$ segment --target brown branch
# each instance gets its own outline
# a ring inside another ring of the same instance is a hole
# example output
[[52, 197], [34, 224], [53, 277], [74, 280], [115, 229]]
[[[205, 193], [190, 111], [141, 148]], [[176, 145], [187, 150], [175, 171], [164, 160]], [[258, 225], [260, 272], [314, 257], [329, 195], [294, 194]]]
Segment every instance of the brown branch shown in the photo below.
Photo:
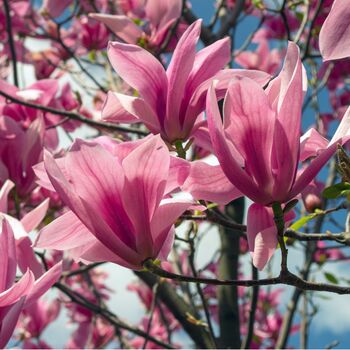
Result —
[[163, 270], [151, 260], [146, 260], [143, 267], [157, 276], [181, 282], [200, 283], [211, 285], [233, 285], [249, 287], [282, 284], [293, 286], [301, 290], [323, 291], [342, 295], [346, 294], [350, 294], [350, 287], [340, 286], [322, 283], [316, 283], [307, 281], [302, 279], [288, 271], [282, 271], [278, 277], [269, 278], [257, 280], [223, 280], [180, 275]]
[[100, 315], [108, 321], [114, 326], [128, 331], [142, 337], [147, 339], [164, 348], [168, 349], [172, 349], [174, 348], [170, 345], [148, 334], [140, 329], [133, 327], [122, 321], [112, 312], [97, 305], [91, 302], [80, 294], [75, 292], [65, 285], [58, 282], [54, 286], [70, 298], [72, 302], [76, 303], [95, 313], [96, 315]]
[[4, 4], [6, 19], [6, 29], [8, 37], [9, 48], [10, 48], [12, 64], [14, 85], [19, 86], [18, 74], [17, 67], [17, 61], [16, 52], [13, 35], [12, 30], [10, 7], [8, 0], [4, 0]]
[[40, 110], [46, 112], [67, 117], [70, 119], [78, 121], [93, 127], [101, 128], [113, 131], [127, 132], [145, 136], [147, 135], [147, 133], [139, 129], [120, 126], [112, 123], [102, 122], [87, 118], [80, 114], [72, 112], [60, 110], [30, 102], [12, 96], [3, 91], [0, 91], [0, 95], [4, 97], [11, 102], [19, 104], [28, 107]]

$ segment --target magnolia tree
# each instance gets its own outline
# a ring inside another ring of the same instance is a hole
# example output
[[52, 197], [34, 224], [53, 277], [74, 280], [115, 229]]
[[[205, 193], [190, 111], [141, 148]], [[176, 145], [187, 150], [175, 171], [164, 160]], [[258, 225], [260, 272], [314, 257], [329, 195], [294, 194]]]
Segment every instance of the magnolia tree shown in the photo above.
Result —
[[[318, 297], [345, 294], [339, 305], [349, 306], [350, 285], [347, 270], [333, 268], [349, 258], [350, 234], [350, 159], [347, 154], [347, 142], [350, 138], [349, 80], [350, 66], [350, 1], [344, 0], [262, 1], [226, 0], [196, 2], [177, 0], [1, 0], [0, 126], [0, 346], [30, 349], [59, 347], [74, 348], [288, 348], [292, 334], [295, 346], [306, 348], [310, 342], [310, 324], [323, 309]], [[140, 302], [126, 305], [126, 310], [139, 309], [138, 323], [115, 310], [109, 299], [113, 297], [120, 304], [126, 303], [118, 293], [125, 287]], [[54, 339], [58, 329], [64, 329], [65, 338]], [[199, 19], [203, 8], [210, 21]], [[123, 269], [132, 271], [123, 282]], [[335, 339], [326, 336], [324, 346]]]

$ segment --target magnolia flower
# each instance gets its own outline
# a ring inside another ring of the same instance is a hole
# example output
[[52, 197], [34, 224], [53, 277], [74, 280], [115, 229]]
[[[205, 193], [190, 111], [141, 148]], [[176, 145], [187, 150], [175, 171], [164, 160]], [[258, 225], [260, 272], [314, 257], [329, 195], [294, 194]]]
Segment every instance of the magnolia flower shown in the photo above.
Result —
[[28, 307], [40, 297], [56, 282], [60, 275], [61, 271], [61, 263], [56, 265], [36, 280], [32, 271], [28, 269], [18, 282], [15, 284], [17, 261], [17, 251], [15, 238], [11, 226], [6, 219], [3, 219], [1, 224], [0, 243], [0, 348], [4, 348], [11, 337], [22, 309]]
[[[223, 106], [223, 122], [216, 102], [215, 87], [210, 88], [207, 98], [207, 109], [209, 130], [215, 154], [227, 179], [220, 178], [219, 168], [210, 167], [213, 179], [216, 171], [217, 186], [215, 191], [215, 181], [209, 178], [208, 182], [215, 193], [224, 190], [232, 195], [230, 199], [245, 195], [255, 203], [248, 210], [248, 226], [247, 231], [249, 248], [252, 253], [254, 266], [262, 269], [272, 255], [277, 245], [277, 237], [270, 206], [275, 202], [286, 203], [298, 196], [315, 177], [322, 167], [336, 151], [337, 143], [343, 143], [349, 138], [350, 108], [330, 143], [313, 129], [300, 139], [301, 111], [303, 96], [303, 70], [299, 55], [299, 48], [290, 42], [282, 71], [269, 85], [265, 91], [256, 82], [247, 78], [233, 79], [228, 89]], [[206, 165], [202, 165], [201, 173], [192, 170], [184, 185], [192, 194], [196, 190], [195, 197], [205, 199], [206, 193], [198, 184], [194, 184], [192, 176], [201, 177], [205, 172]], [[299, 162], [311, 157], [315, 158], [297, 174]], [[289, 221], [293, 218], [287, 216], [284, 220]], [[224, 195], [219, 192], [221, 201]]]
[[319, 43], [321, 55], [325, 61], [344, 58], [350, 56], [350, 5], [348, 1], [340, 0], [335, 0], [333, 4], [332, 8], [321, 29], [319, 37]]
[[199, 20], [190, 26], [182, 36], [175, 50], [171, 61], [166, 71], [158, 60], [147, 51], [137, 46], [113, 42], [109, 44], [108, 55], [112, 66], [123, 79], [138, 92], [140, 97], [128, 96], [117, 93], [109, 92], [102, 113], [102, 118], [109, 121], [128, 123], [143, 122], [154, 135], [160, 133], [163, 139], [169, 143], [179, 140], [187, 140], [202, 124], [198, 118], [205, 108], [205, 96], [213, 76], [220, 80], [217, 90], [218, 97], [223, 95], [229, 80], [235, 76], [248, 76], [256, 80], [263, 85], [267, 82], [270, 76], [263, 72], [239, 70], [220, 70], [230, 61], [230, 47], [229, 38], [222, 39], [200, 51], [196, 54], [196, 45], [200, 35], [201, 21]]
[[65, 158], [55, 161], [49, 153], [45, 154], [44, 166], [52, 185], [63, 201], [71, 210], [42, 229], [35, 246], [62, 250], [71, 249], [75, 257], [88, 261], [110, 261], [132, 269], [141, 269], [144, 261], [149, 258], [156, 259], [166, 259], [172, 245], [174, 234], [173, 224], [178, 217], [194, 203], [187, 201], [163, 197], [177, 186], [177, 178], [181, 175], [176, 164], [183, 165], [171, 160], [167, 147], [157, 135], [135, 143], [124, 143], [109, 151], [97, 143], [76, 140]]
[[[97, 13], [90, 14], [90, 17], [100, 21], [109, 27], [112, 32], [119, 38], [129, 44], [135, 44], [139, 43], [147, 47], [154, 47], [158, 48], [166, 38], [167, 34], [174, 22], [181, 17], [182, 4], [182, 0], [148, 0], [145, 4], [141, 2], [131, 6], [127, 4], [124, 5], [124, 9], [128, 16], [124, 15], [112, 15]], [[138, 22], [142, 23], [142, 27], [137, 25], [136, 20], [132, 20], [129, 15], [139, 11], [144, 11], [144, 16], [141, 18], [137, 18]]]

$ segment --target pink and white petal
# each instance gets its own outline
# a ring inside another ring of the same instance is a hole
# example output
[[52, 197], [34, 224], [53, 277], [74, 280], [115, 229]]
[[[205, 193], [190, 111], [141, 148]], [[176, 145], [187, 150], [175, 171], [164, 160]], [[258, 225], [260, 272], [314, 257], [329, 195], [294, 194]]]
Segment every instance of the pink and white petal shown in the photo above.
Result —
[[191, 163], [190, 173], [182, 187], [181, 187], [183, 191], [188, 192], [196, 199], [201, 199], [210, 201], [221, 204], [226, 204], [231, 201], [244, 195], [228, 180], [220, 165], [214, 166], [208, 164], [202, 161], [196, 161]]
[[8, 198], [9, 192], [13, 189], [15, 185], [12, 181], [8, 180], [7, 179], [1, 188], [0, 193], [0, 212], [5, 213], [7, 213], [8, 209]]
[[278, 244], [277, 235], [277, 230], [274, 226], [272, 209], [255, 203], [248, 208], [247, 227], [247, 232], [248, 244], [252, 257], [254, 266], [261, 270], [263, 269], [272, 256]]
[[17, 259], [15, 241], [11, 226], [9, 224], [6, 220], [2, 220], [2, 227], [0, 237], [0, 255], [1, 259], [0, 268], [0, 292], [6, 290], [12, 286], [15, 280], [16, 274]]
[[177, 19], [181, 16], [182, 6], [182, 0], [154, 0], [152, 1], [147, 1], [145, 6], [145, 10], [146, 18], [148, 18], [154, 27], [158, 29]]
[[[175, 227], [171, 225], [171, 228], [163, 233], [164, 234], [159, 235], [157, 240], [156, 241], [156, 245], [160, 247], [160, 249], [157, 258], [163, 261], [167, 260], [169, 254], [173, 246], [175, 237]], [[163, 244], [157, 244], [159, 240]]]
[[115, 122], [125, 123], [129, 123], [142, 122], [148, 127], [151, 132], [155, 134], [160, 132], [161, 128], [157, 116], [150, 106], [142, 99], [137, 97], [129, 96], [113, 92], [109, 92], [102, 110], [102, 119]]
[[347, 138], [350, 134], [350, 106], [349, 106], [344, 114], [340, 123], [329, 144], [330, 145], [336, 142], [338, 142], [339, 139], [343, 138]]
[[164, 115], [166, 108], [166, 99], [168, 86], [167, 77], [164, 69], [160, 62], [149, 52], [138, 46], [120, 43], [118, 42], [110, 42], [107, 50], [109, 59], [113, 67], [124, 81], [138, 91], [140, 95], [156, 114], [161, 116]]
[[[9, 340], [10, 340], [13, 333], [17, 324], [20, 314], [22, 310], [25, 299], [25, 297], [23, 297], [14, 304], [6, 311], [6, 315], [5, 315], [0, 323], [1, 323], [0, 332], [0, 349], [4, 349]], [[0, 312], [2, 311], [1, 309]]]
[[24, 308], [31, 305], [32, 303], [36, 301], [52, 287], [54, 283], [56, 283], [60, 277], [62, 273], [62, 261], [56, 264], [46, 272], [38, 279], [34, 283], [26, 298]]
[[228, 89], [224, 104], [224, 126], [226, 135], [232, 142], [246, 161], [245, 166], [246, 171], [254, 178], [256, 185], [268, 194], [271, 193], [273, 185], [273, 178], [270, 166], [276, 117], [275, 112], [270, 108], [267, 97], [263, 89], [259, 85], [249, 78], [240, 78], [232, 81]]
[[129, 259], [125, 260], [113, 252], [104, 245], [100, 241], [96, 240], [96, 242], [88, 247], [82, 252], [80, 252], [79, 257], [81, 261], [90, 262], [111, 262], [130, 269], [137, 270], [142, 269], [142, 260], [141, 256], [132, 263]]
[[160, 205], [155, 212], [151, 222], [151, 229], [154, 240], [166, 229], [172, 226], [179, 217], [182, 214], [194, 204], [194, 202], [190, 200], [181, 200], [173, 198], [168, 198], [162, 200]]
[[329, 141], [326, 139], [313, 128], [312, 128], [306, 132], [300, 139], [300, 155], [299, 160], [303, 161], [311, 157], [313, 157], [317, 155], [318, 151], [322, 150], [328, 147]]
[[39, 278], [44, 272], [44, 270], [42, 266], [37, 259], [34, 251], [32, 247], [32, 243], [28, 236], [16, 241], [17, 261], [19, 267], [23, 274], [29, 269], [33, 272], [35, 278]]
[[132, 44], [137, 44], [138, 39], [142, 37], [143, 33], [142, 29], [137, 26], [129, 17], [122, 15], [113, 15], [94, 13], [89, 14], [89, 18], [90, 17], [105, 24], [115, 35], [127, 43]]
[[41, 229], [33, 245], [38, 248], [61, 250], [67, 250], [91, 243], [95, 242], [96, 239], [93, 235], [72, 211], [68, 211], [57, 218], [52, 222]]
[[181, 37], [177, 45], [166, 73], [168, 81], [168, 86], [166, 112], [165, 129], [170, 131], [181, 129], [181, 123], [180, 119], [185, 117], [180, 115], [181, 102], [185, 95], [185, 87], [188, 81], [190, 72], [191, 72], [194, 62], [196, 53], [196, 45], [199, 38], [201, 27], [201, 20], [198, 20], [189, 27]]
[[349, 2], [342, 0], [335, 0], [333, 4], [332, 8], [321, 29], [319, 37], [319, 43], [321, 55], [323, 56], [324, 61], [339, 59], [350, 56], [350, 11]]
[[230, 147], [224, 132], [220, 113], [217, 104], [214, 83], [208, 91], [207, 100], [207, 110], [209, 131], [215, 153], [225, 174], [232, 184], [236, 187], [243, 193], [252, 199], [260, 201], [266, 200], [262, 194], [261, 194], [252, 180], [241, 167], [241, 166], [237, 161], [235, 155], [239, 154], [236, 150], [236, 154], [232, 154], [232, 147]]
[[291, 187], [295, 179], [299, 154], [301, 121], [301, 110], [303, 98], [303, 81], [302, 62], [301, 64], [299, 49], [296, 44], [289, 42], [286, 56], [282, 70], [278, 77], [280, 80], [280, 88], [277, 107], [278, 117], [276, 124], [274, 136], [274, 152], [272, 156], [272, 165], [276, 170], [276, 182], [274, 187], [273, 196], [277, 198], [279, 194], [287, 192]]
[[8, 306], [13, 304], [18, 301], [21, 297], [28, 295], [28, 294], [31, 290], [34, 284], [35, 279], [33, 274], [30, 270], [26, 270], [28, 271], [23, 275], [21, 279], [10, 288], [0, 293], [0, 307]]
[[21, 222], [24, 228], [28, 233], [35, 229], [42, 222], [46, 215], [47, 211], [49, 207], [49, 198], [46, 198], [41, 204], [31, 211], [24, 216], [21, 220]]
[[174, 156], [170, 156], [170, 165], [168, 177], [164, 194], [166, 194], [170, 193], [184, 184], [185, 181], [189, 174], [190, 170], [190, 164], [192, 164], [188, 161]]
[[133, 151], [124, 159], [122, 164], [126, 178], [124, 190], [128, 195], [123, 197], [124, 204], [130, 218], [134, 225], [135, 231], [138, 233], [136, 237], [138, 250], [144, 250], [148, 251], [152, 250], [152, 237], [149, 229], [150, 221], [164, 194], [167, 180], [169, 172], [170, 160], [169, 152], [159, 135], [151, 138], [142, 144]]

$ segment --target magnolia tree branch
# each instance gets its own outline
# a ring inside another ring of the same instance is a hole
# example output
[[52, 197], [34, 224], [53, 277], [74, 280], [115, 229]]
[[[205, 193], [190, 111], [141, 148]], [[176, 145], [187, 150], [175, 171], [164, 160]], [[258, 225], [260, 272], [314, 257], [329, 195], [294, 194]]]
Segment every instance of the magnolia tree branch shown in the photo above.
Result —
[[106, 129], [110, 131], [116, 131], [123, 132], [132, 133], [143, 136], [147, 136], [147, 133], [141, 130], [134, 128], [126, 127], [114, 124], [113, 123], [101, 122], [88, 118], [78, 113], [66, 111], [61, 110], [46, 106], [41, 105], [23, 100], [12, 96], [3, 91], [0, 91], [0, 95], [4, 97], [11, 102], [19, 104], [28, 107], [40, 110], [44, 112], [50, 113], [68, 118], [72, 120], [75, 120], [93, 127], [99, 128]]
[[10, 48], [12, 64], [13, 76], [14, 85], [19, 86], [18, 74], [17, 65], [17, 61], [15, 45], [12, 30], [11, 15], [11, 11], [10, 7], [9, 2], [8, 0], [4, 0], [4, 6], [6, 18], [6, 28], [8, 39], [9, 48]]
[[66, 285], [58, 282], [54, 286], [70, 298], [72, 302], [76, 303], [82, 306], [96, 314], [101, 316], [104, 318], [114, 326], [118, 328], [124, 329], [130, 332], [149, 340], [162, 347], [168, 349], [174, 349], [171, 345], [166, 343], [135, 327], [133, 327], [122, 321], [112, 312], [102, 307], [91, 302], [79, 293], [77, 293], [71, 289]]
[[153, 273], [134, 271], [137, 276], [152, 289], [155, 284], [159, 282], [158, 293], [158, 299], [164, 303], [194, 342], [198, 348], [214, 348], [215, 346], [207, 329], [207, 327], [204, 327], [202, 322], [195, 322], [196, 319], [192, 316], [195, 312], [176, 291], [172, 285], [161, 279]]

